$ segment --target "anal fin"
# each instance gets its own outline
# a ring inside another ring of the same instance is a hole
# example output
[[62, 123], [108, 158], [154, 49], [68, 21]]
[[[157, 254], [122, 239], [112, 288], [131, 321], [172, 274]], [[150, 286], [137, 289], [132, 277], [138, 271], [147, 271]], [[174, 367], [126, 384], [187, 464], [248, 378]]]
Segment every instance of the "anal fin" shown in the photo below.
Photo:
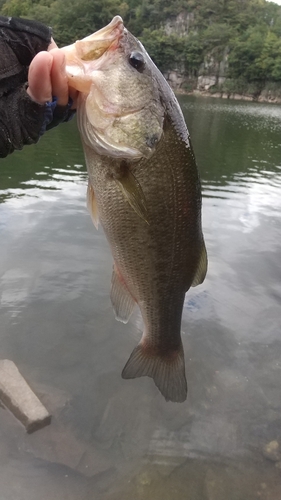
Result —
[[194, 287], [200, 284], [204, 281], [207, 271], [208, 264], [207, 253], [204, 241], [203, 243], [201, 253], [197, 269], [191, 286]]
[[112, 274], [111, 289], [111, 293], [110, 295], [113, 308], [115, 313], [116, 319], [124, 323], [127, 323], [132, 312], [135, 304], [135, 300], [130, 293], [122, 279], [119, 274], [115, 265]]
[[88, 179], [87, 198], [87, 208], [90, 214], [95, 227], [98, 229], [99, 221], [97, 202], [95, 196], [94, 190], [89, 180]]

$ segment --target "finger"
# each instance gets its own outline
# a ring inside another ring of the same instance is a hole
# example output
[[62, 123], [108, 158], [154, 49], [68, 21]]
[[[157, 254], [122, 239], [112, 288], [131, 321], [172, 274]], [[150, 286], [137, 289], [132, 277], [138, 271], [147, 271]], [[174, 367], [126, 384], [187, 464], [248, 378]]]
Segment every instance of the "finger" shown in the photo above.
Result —
[[45, 52], [40, 52], [35, 56], [30, 65], [29, 69], [28, 78], [28, 82], [29, 86], [27, 90], [28, 93], [32, 99], [40, 104], [43, 104], [47, 102], [52, 100], [51, 70], [53, 62], [53, 57], [51, 53]]
[[69, 94], [73, 102], [72, 107], [71, 105], [71, 109], [76, 109], [77, 107], [77, 101], [79, 93], [76, 89], [70, 87], [69, 90]]
[[63, 53], [58, 49], [53, 49], [50, 53], [53, 57], [53, 62], [51, 70], [52, 95], [57, 97], [58, 104], [63, 106], [67, 104], [69, 99], [68, 84], [68, 79], [65, 70], [65, 57]]

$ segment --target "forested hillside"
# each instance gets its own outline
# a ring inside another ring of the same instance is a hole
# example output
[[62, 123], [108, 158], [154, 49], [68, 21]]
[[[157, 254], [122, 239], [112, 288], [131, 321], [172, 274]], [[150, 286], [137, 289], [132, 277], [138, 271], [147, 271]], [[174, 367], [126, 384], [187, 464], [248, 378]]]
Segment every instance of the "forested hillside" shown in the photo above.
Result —
[[220, 88], [227, 93], [236, 92], [257, 95], [265, 88], [281, 95], [281, 7], [274, 3], [261, 0], [80, 0], [0, 0], [0, 14], [34, 18], [52, 26], [55, 38], [58, 44], [66, 44], [93, 32], [108, 23], [114, 15], [119, 14], [124, 18], [126, 26], [141, 39], [150, 54], [162, 71], [168, 75], [169, 71], [173, 71], [180, 75], [178, 86], [188, 89], [197, 86], [199, 81], [204, 81], [204, 76], [212, 76], [210, 89], [216, 91]]

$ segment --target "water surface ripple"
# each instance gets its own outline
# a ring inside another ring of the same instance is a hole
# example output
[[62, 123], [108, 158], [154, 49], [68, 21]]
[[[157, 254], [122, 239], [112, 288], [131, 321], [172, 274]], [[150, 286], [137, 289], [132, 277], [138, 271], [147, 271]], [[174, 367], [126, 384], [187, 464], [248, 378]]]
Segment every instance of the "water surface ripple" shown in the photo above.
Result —
[[281, 106], [179, 96], [191, 136], [202, 179], [203, 205], [203, 225], [209, 259], [209, 270], [205, 282], [187, 293], [184, 306], [182, 328], [189, 391], [187, 401], [182, 404], [166, 403], [150, 379], [121, 380], [121, 371], [140, 335], [142, 324], [137, 310], [127, 326], [115, 321], [109, 299], [112, 259], [102, 231], [95, 231], [86, 208], [87, 177], [84, 158], [75, 121], [46, 134], [38, 144], [1, 161], [0, 178], [0, 333], [1, 357], [12, 359], [53, 415], [52, 425], [30, 436], [6, 410], [0, 407], [0, 470], [1, 500], [38, 500], [38, 490], [42, 500], [148, 500], [278, 500], [281, 496], [280, 470], [281, 466], [281, 331]]

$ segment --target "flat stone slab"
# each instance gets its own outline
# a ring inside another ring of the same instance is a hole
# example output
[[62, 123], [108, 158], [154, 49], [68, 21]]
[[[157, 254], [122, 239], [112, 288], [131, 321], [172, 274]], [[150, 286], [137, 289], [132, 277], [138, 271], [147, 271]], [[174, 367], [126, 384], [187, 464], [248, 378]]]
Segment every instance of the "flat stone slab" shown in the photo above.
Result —
[[31, 389], [13, 362], [9, 360], [0, 360], [0, 398], [3, 403], [25, 427], [28, 433], [33, 432], [51, 423], [51, 416]]

